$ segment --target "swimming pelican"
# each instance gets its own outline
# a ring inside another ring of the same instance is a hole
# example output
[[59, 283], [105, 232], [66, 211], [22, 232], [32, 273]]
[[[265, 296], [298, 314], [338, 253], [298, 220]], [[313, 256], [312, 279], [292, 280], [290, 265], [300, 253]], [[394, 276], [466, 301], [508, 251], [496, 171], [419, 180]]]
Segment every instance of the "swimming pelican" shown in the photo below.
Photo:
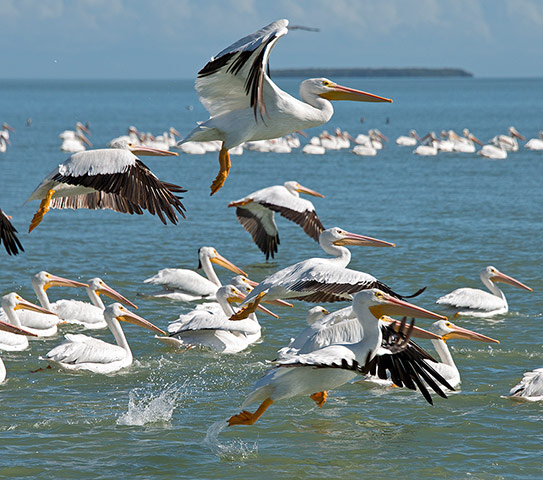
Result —
[[182, 142], [219, 140], [223, 142], [219, 155], [220, 171], [211, 187], [211, 194], [216, 193], [223, 185], [228, 175], [230, 167], [229, 149], [248, 141], [276, 138], [301, 130], [321, 125], [329, 121], [333, 114], [333, 107], [329, 100], [345, 100], [379, 102], [392, 102], [389, 99], [341, 86], [325, 78], [305, 80], [300, 87], [300, 101], [281, 90], [274, 84], [267, 72], [269, 54], [279, 39], [288, 33], [288, 20], [283, 19], [272, 23], [232, 44], [210, 60], [198, 73], [195, 86], [201, 102], [211, 115], [210, 119], [198, 125]]
[[539, 151], [543, 150], [543, 131], [539, 131], [539, 138], [533, 138], [529, 140], [528, 141], [524, 146], [526, 148], [530, 150], [534, 150]]
[[253, 311], [256, 305], [264, 298], [270, 300], [279, 298], [303, 300], [310, 302], [330, 302], [351, 300], [353, 294], [362, 290], [372, 288], [379, 288], [390, 293], [395, 296], [402, 297], [371, 275], [346, 268], [351, 258], [351, 253], [344, 245], [353, 245], [387, 247], [394, 247], [394, 244], [345, 231], [337, 227], [322, 231], [319, 239], [319, 243], [322, 249], [335, 258], [313, 258], [296, 263], [273, 274], [262, 281], [247, 297], [243, 303], [245, 305], [232, 319], [243, 319], [244, 315]]
[[461, 137], [452, 130], [449, 130], [449, 138], [453, 143], [455, 152], [466, 153], [474, 153], [476, 150], [475, 144], [483, 146], [482, 142], [477, 138], [466, 128], [463, 131], [463, 137]]
[[19, 310], [26, 310], [40, 313], [41, 314], [51, 314], [51, 312], [24, 299], [19, 295], [15, 293], [11, 293], [3, 296], [1, 302], [4, 313], [2, 320], [3, 323], [7, 323], [19, 329], [24, 329], [28, 334], [21, 335], [8, 329], [4, 329], [0, 333], [0, 350], [9, 351], [22, 351], [29, 347], [27, 336], [38, 336], [36, 332], [32, 329], [24, 327], [21, 323]]
[[9, 255], [16, 255], [21, 251], [25, 251], [20, 241], [17, 236], [17, 231], [10, 221], [11, 217], [6, 214], [0, 209], [0, 244], [3, 243], [4, 247]]
[[[246, 349], [250, 345], [259, 340], [261, 335], [261, 328], [255, 313], [251, 314], [247, 319], [239, 321], [233, 321], [228, 318], [236, 312], [230, 303], [243, 301], [245, 295], [233, 285], [229, 284], [218, 289], [216, 293], [217, 300], [220, 305], [220, 310], [197, 309], [182, 315], [168, 326], [169, 337], [155, 337], [164, 343], [186, 347], [201, 346], [206, 347], [221, 353], [236, 353]], [[263, 308], [261, 310], [277, 317], [268, 310]]]
[[167, 335], [161, 329], [139, 316], [131, 312], [119, 303], [113, 303], [104, 309], [104, 317], [112, 334], [115, 338], [117, 346], [92, 337], [80, 334], [65, 334], [66, 341], [48, 352], [43, 359], [47, 361], [52, 365], [68, 371], [89, 371], [95, 373], [107, 374], [115, 372], [132, 364], [133, 356], [123, 331], [120, 325], [119, 320], [143, 327], [162, 335]]
[[214, 301], [216, 292], [222, 285], [218, 277], [213, 268], [212, 263], [219, 265], [237, 274], [246, 276], [248, 275], [224, 257], [218, 253], [216, 249], [212, 247], [201, 247], [198, 252], [199, 261], [198, 269], [202, 268], [207, 277], [207, 279], [192, 270], [185, 269], [169, 268], [163, 269], [153, 276], [144, 280], [144, 283], [160, 286], [163, 290], [151, 296], [167, 298], [180, 301], [188, 302], [205, 299]]
[[[364, 370], [370, 368], [376, 356], [401, 354], [401, 351], [380, 349], [383, 337], [379, 318], [385, 314], [411, 315], [420, 318], [442, 319], [447, 318], [398, 299], [378, 289], [370, 289], [358, 293], [353, 297], [352, 308], [358, 321], [362, 327], [363, 337], [360, 342], [349, 344], [334, 344], [316, 350], [310, 353], [293, 355], [287, 359], [276, 362], [277, 366], [270, 371], [256, 384], [252, 391], [242, 404], [242, 408], [254, 402], [262, 402], [254, 414], [245, 410], [227, 420], [229, 425], [252, 425], [272, 403], [283, 399], [308, 394], [320, 407], [326, 400], [325, 392], [343, 385], [356, 377], [356, 373], [350, 370]], [[388, 365], [394, 378], [407, 372], [399, 386], [403, 384], [415, 387], [415, 382], [427, 399], [431, 400], [420, 378], [415, 372], [417, 367], [422, 367], [430, 377], [437, 378], [431, 368], [422, 363], [420, 354], [415, 361], [415, 355], [410, 352], [414, 356], [410, 358], [402, 357], [399, 362], [390, 361]], [[436, 392], [445, 397], [439, 386], [434, 383]], [[403, 363], [404, 368], [401, 373], [393, 371]]]
[[89, 280], [86, 289], [88, 295], [92, 303], [69, 299], [62, 299], [52, 304], [51, 309], [60, 319], [68, 323], [77, 324], [89, 329], [99, 329], [106, 328], [107, 324], [104, 317], [105, 306], [100, 296], [105, 295], [120, 303], [137, 309], [138, 307], [105, 283], [102, 279], [96, 277]]
[[7, 147], [10, 142], [9, 143], [9, 139], [6, 139], [4, 135], [1, 134], [4, 133], [0, 131], [0, 153], [3, 153], [7, 151]]
[[543, 400], [543, 368], [539, 368], [532, 371], [524, 373], [522, 380], [510, 390], [509, 395], [514, 399], [530, 401], [539, 401]]
[[184, 217], [185, 208], [176, 194], [187, 191], [176, 185], [160, 181], [136, 155], [176, 156], [177, 153], [119, 142], [110, 149], [100, 149], [76, 153], [50, 173], [33, 192], [27, 201], [41, 200], [41, 204], [30, 225], [29, 232], [37, 226], [50, 208], [64, 208], [111, 209], [120, 213], [143, 214], [143, 210], [148, 210], [152, 215], [157, 214], [162, 222], [166, 224], [165, 214], [173, 224], [177, 224], [176, 211]]
[[410, 130], [409, 135], [407, 136], [399, 136], [396, 140], [396, 144], [402, 146], [414, 146], [418, 143], [419, 139], [419, 138], [415, 130]]
[[[0, 321], [0, 339], [3, 334], [9, 333], [9, 334], [21, 337], [30, 336], [36, 336], [36, 335], [28, 331], [9, 323], [7, 323]], [[6, 369], [4, 363], [0, 357], [0, 384], [5, 381], [6, 375]]]
[[519, 146], [518, 145], [517, 138], [523, 141], [525, 140], [525, 137], [518, 132], [515, 127], [511, 126], [508, 129], [509, 135], [497, 135], [491, 139], [491, 143], [496, 145], [501, 144], [504, 149], [508, 151], [518, 151]]
[[316, 145], [309, 143], [302, 148], [302, 152], [306, 154], [317, 155], [322, 155], [326, 153], [326, 149], [321, 145]]
[[2, 125], [2, 129], [0, 132], [0, 137], [3, 137], [9, 145], [10, 133], [11, 132], [15, 132], [15, 129], [5, 122], [3, 122]]
[[506, 138], [500, 139], [494, 144], [488, 144], [483, 146], [477, 153], [481, 156], [492, 159], [507, 159], [507, 151], [511, 149], [511, 144], [507, 136]]
[[461, 288], [439, 298], [436, 303], [458, 311], [457, 315], [464, 315], [476, 317], [488, 317], [508, 312], [508, 305], [505, 296], [495, 283], [500, 282], [505, 283], [531, 292], [533, 289], [525, 285], [513, 278], [500, 272], [499, 270], [492, 266], [488, 266], [481, 271], [480, 276], [482, 282], [488, 289], [491, 293], [478, 289], [468, 288]]
[[437, 155], [438, 151], [438, 143], [437, 138], [434, 133], [435, 132], [431, 132], [424, 137], [420, 139], [420, 143], [417, 147], [412, 153], [422, 156], [433, 156]]
[[81, 133], [77, 133], [73, 138], [68, 138], [64, 139], [59, 149], [64, 152], [73, 153], [81, 152], [86, 150], [86, 146], [92, 147], [92, 143]]
[[266, 256], [266, 261], [278, 251], [279, 238], [274, 216], [274, 212], [278, 212], [282, 216], [296, 223], [302, 227], [305, 233], [318, 242], [319, 237], [324, 228], [315, 211], [313, 204], [309, 201], [300, 197], [299, 192], [318, 197], [325, 198], [322, 194], [301, 185], [295, 181], [288, 181], [281, 185], [277, 185], [265, 188], [252, 193], [239, 200], [229, 203], [227, 207], [236, 207], [236, 215], [240, 223], [246, 231], [250, 233], [255, 243]]
[[129, 126], [127, 135], [123, 135], [118, 137], [113, 138], [107, 145], [109, 148], [118, 143], [130, 143], [134, 145], [140, 145], [140, 134], [138, 130], [135, 126]]
[[32, 286], [41, 306], [47, 310], [48, 314], [31, 311], [32, 312], [21, 312], [19, 316], [22, 326], [36, 333], [41, 337], [54, 336], [57, 332], [57, 325], [60, 319], [55, 312], [55, 307], [56, 303], [51, 303], [47, 294], [47, 290], [53, 286], [76, 287], [88, 287], [86, 284], [48, 273], [44, 271], [40, 271], [32, 277]]

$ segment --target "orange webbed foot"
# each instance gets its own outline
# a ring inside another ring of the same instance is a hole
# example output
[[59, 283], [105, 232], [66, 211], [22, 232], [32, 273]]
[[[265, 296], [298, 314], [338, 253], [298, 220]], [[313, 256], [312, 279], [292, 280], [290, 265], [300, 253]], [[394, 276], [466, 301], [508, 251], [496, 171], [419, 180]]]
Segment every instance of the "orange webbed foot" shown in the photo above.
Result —
[[327, 397], [327, 392], [325, 391], [321, 391], [310, 395], [310, 397], [317, 405], [320, 409], [323, 406], [326, 401]]

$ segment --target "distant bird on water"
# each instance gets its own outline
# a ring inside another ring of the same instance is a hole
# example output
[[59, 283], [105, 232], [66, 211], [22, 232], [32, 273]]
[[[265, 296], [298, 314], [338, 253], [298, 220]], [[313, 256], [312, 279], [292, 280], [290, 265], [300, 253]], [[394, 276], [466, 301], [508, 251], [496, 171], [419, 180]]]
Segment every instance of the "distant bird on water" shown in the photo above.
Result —
[[223, 144], [219, 154], [220, 171], [211, 186], [211, 194], [216, 193], [223, 185], [229, 173], [230, 167], [229, 150], [247, 141], [277, 138], [301, 130], [321, 125], [329, 121], [333, 114], [332, 100], [347, 100], [373, 102], [392, 102], [392, 100], [361, 91], [341, 86], [325, 78], [306, 79], [300, 86], [301, 101], [280, 90], [270, 79], [268, 61], [270, 52], [280, 38], [288, 33], [288, 20], [284, 19], [272, 23], [232, 44], [210, 60], [199, 72], [195, 84], [200, 100], [212, 117], [200, 124], [181, 142], [221, 140]]
[[274, 211], [301, 226], [306, 234], [318, 242], [320, 235], [325, 228], [319, 219], [311, 202], [300, 197], [299, 192], [314, 196], [324, 198], [322, 194], [301, 185], [295, 181], [288, 181], [281, 185], [272, 186], [254, 192], [239, 200], [231, 202], [227, 207], [236, 207], [236, 213], [238, 220], [245, 230], [249, 232], [257, 245], [266, 256], [266, 261], [278, 251], [279, 239], [278, 230], [275, 222]]
[[165, 215], [173, 224], [177, 224], [176, 210], [184, 218], [185, 208], [176, 194], [187, 191], [182, 187], [159, 180], [136, 155], [177, 156], [177, 153], [132, 144], [124, 142], [118, 142], [108, 149], [93, 150], [76, 153], [50, 173], [33, 192], [27, 201], [41, 200], [40, 207], [32, 219], [29, 232], [37, 226], [50, 208], [63, 209], [69, 208], [108, 209], [123, 213], [143, 214], [143, 210], [147, 210], [152, 214], [158, 215], [161, 221], [166, 224]]

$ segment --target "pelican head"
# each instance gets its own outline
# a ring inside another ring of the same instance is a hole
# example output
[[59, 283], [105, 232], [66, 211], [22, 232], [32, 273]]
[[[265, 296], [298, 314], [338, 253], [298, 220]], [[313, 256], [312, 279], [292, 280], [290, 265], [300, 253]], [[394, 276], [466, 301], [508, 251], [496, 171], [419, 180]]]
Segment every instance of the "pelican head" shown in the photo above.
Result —
[[298, 197], [298, 193], [303, 193], [317, 197], [323, 198], [325, 196], [313, 190], [308, 188], [301, 185], [295, 181], [288, 181], [284, 183], [285, 188]]
[[13, 292], [3, 296], [1, 304], [4, 311], [28, 310], [40, 313], [46, 314], [55, 315], [54, 313], [40, 306], [34, 304], [26, 300], [16, 293]]
[[395, 244], [369, 237], [348, 232], [337, 227], [333, 227], [322, 232], [319, 238], [319, 242], [323, 248], [327, 245], [345, 246], [350, 245], [370, 246], [381, 247], [395, 247]]
[[15, 132], [15, 129], [8, 124], [4, 122], [3, 124], [2, 122], [2, 129], [4, 130], [8, 130], [12, 132]]
[[441, 320], [434, 322], [430, 328], [434, 333], [442, 337], [444, 341], [451, 339], [466, 339], [489, 343], [500, 343], [499, 341], [467, 329], [458, 326], [447, 320]]
[[300, 87], [300, 94], [303, 99], [304, 95], [304, 92], [312, 96], [318, 96], [327, 100], [332, 101], [346, 100], [351, 101], [374, 102], [387, 102], [392, 103], [391, 99], [386, 98], [362, 91], [342, 86], [337, 84], [326, 78], [315, 78], [305, 80]]
[[504, 283], [532, 292], [532, 288], [531, 288], [515, 279], [501, 272], [496, 268], [492, 266], [488, 266], [483, 269], [480, 275], [482, 280], [486, 278], [493, 282], [500, 282]]
[[104, 311], [104, 316], [106, 320], [110, 321], [114, 319], [134, 324], [163, 335], [167, 335], [167, 333], [162, 330], [154, 325], [143, 318], [130, 311], [119, 303], [113, 303], [107, 307]]
[[306, 321], [308, 325], [311, 325], [330, 313], [328, 310], [321, 306], [316, 306], [307, 311]]
[[112, 288], [107, 285], [102, 279], [96, 277], [89, 280], [87, 290], [92, 290], [98, 295], [102, 294], [107, 296], [118, 302], [122, 303], [127, 306], [137, 309], [138, 307]]
[[521, 140], [525, 140], [525, 137], [519, 133], [517, 129], [513, 126], [510, 126], [508, 130], [512, 137], [516, 137], [520, 139]]
[[198, 269], [202, 268], [203, 262], [207, 259], [211, 262], [215, 264], [219, 265], [237, 274], [247, 276], [247, 274], [224, 257], [218, 253], [216, 249], [212, 247], [201, 247], [198, 252], [199, 260]]
[[420, 318], [440, 319], [447, 320], [447, 317], [435, 313], [394, 297], [378, 289], [369, 289], [356, 293], [353, 298], [353, 309], [356, 313], [361, 310], [368, 309], [376, 319], [380, 319], [384, 315], [402, 315]]
[[88, 287], [88, 285], [84, 283], [79, 282], [58, 276], [49, 273], [45, 271], [41, 271], [34, 275], [32, 280], [32, 284], [35, 290], [41, 290], [45, 291], [49, 288], [53, 286], [80, 287]]

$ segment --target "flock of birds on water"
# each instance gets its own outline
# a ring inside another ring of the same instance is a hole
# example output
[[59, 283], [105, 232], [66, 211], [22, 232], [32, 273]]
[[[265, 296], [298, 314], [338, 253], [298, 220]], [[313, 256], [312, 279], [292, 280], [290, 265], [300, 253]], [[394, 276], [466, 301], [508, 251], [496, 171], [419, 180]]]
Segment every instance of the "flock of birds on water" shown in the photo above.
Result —
[[[257, 283], [211, 246], [199, 249], [199, 266], [206, 276], [189, 269], [165, 268], [143, 282], [154, 290], [144, 296], [196, 304], [194, 309], [171, 322], [165, 331], [131, 311], [137, 306], [98, 277], [84, 283], [41, 271], [31, 279], [39, 304], [30, 303], [15, 292], [3, 296], [0, 318], [0, 351], [21, 351], [29, 348], [28, 338], [56, 336], [59, 327], [95, 330], [109, 328], [115, 340], [115, 345], [85, 334], [66, 333], [64, 341], [39, 357], [58, 370], [111, 374], [130, 365], [134, 359], [120, 322], [129, 322], [154, 332], [158, 341], [184, 349], [202, 347], [226, 354], [238, 353], [259, 340], [262, 334], [256, 311], [277, 317], [268, 307], [289, 308], [294, 300], [313, 303], [352, 302], [348, 307], [332, 312], [318, 304], [307, 312], [307, 326], [279, 352], [269, 372], [259, 379], [241, 407], [258, 402], [256, 412], [244, 410], [228, 419], [228, 425], [252, 425], [274, 402], [296, 396], [308, 396], [321, 408], [329, 392], [361, 375], [367, 381], [417, 390], [432, 404], [431, 391], [444, 398], [460, 385], [460, 375], [445, 341], [457, 338], [492, 343], [499, 341], [450, 322], [447, 317], [411, 303], [424, 289], [404, 296], [372, 275], [348, 268], [352, 246], [395, 247], [393, 243], [337, 228], [324, 228], [311, 202], [299, 194], [323, 198], [321, 194], [292, 180], [248, 194], [228, 204], [267, 260], [274, 257], [280, 245], [275, 213], [299, 225], [329, 257], [306, 259], [278, 271]], [[387, 102], [391, 99], [345, 87], [323, 78], [305, 80], [300, 87], [300, 101], [279, 89], [267, 74], [267, 62], [273, 45], [288, 32], [288, 20], [279, 20], [232, 44], [210, 60], [198, 74], [195, 85], [199, 98], [211, 115], [182, 140], [174, 127], [156, 138], [130, 127], [127, 135], [112, 140], [107, 149], [89, 150], [89, 126], [78, 123], [75, 130], [61, 133], [62, 151], [75, 152], [48, 175], [28, 198], [41, 202], [28, 231], [36, 228], [50, 208], [112, 209], [121, 213], [142, 214], [145, 210], [157, 215], [163, 223], [178, 223], [177, 213], [184, 217], [183, 187], [158, 179], [138, 157], [144, 155], [178, 155], [169, 149], [175, 147], [185, 154], [219, 151], [219, 173], [211, 185], [212, 196], [222, 187], [230, 171], [230, 154], [240, 154], [245, 149], [283, 153], [302, 146], [296, 133], [328, 122], [333, 113], [332, 100]], [[490, 317], [507, 313], [508, 304], [499, 282], [532, 292], [530, 287], [489, 265], [479, 275], [488, 291], [462, 287], [435, 300], [437, 305], [456, 316]], [[420, 139], [414, 131], [395, 140], [398, 145], [416, 147], [415, 154], [428, 155], [450, 151], [474, 152], [479, 140], [466, 129], [461, 136], [452, 131], [442, 132], [440, 139], [432, 132]], [[374, 155], [388, 139], [376, 129], [355, 138], [341, 131], [312, 138], [302, 149], [307, 153], [323, 153], [329, 149], [348, 148], [354, 142], [353, 154]], [[509, 393], [514, 398], [543, 399], [543, 368], [528, 373]], [[478, 152], [485, 157], [493, 148], [505, 155], [518, 149], [519, 132], [511, 126], [508, 135], [499, 135]], [[24, 250], [7, 215], [0, 210], [0, 240], [10, 255]], [[50, 302], [46, 290], [54, 286], [84, 288], [91, 302], [69, 299]], [[212, 265], [219, 265], [237, 275], [226, 285], [222, 285]], [[430, 339], [438, 359], [415, 343], [412, 338]], [[5, 123], [0, 134], [0, 151], [7, 146], [12, 128]], [[411, 317], [435, 320], [428, 330], [416, 327]], [[526, 148], [543, 149], [543, 134], [527, 143]], [[7, 375], [0, 359], [0, 383]], [[105, 306], [103, 296], [111, 298], [115, 303]], [[390, 315], [403, 316], [401, 322]]]

